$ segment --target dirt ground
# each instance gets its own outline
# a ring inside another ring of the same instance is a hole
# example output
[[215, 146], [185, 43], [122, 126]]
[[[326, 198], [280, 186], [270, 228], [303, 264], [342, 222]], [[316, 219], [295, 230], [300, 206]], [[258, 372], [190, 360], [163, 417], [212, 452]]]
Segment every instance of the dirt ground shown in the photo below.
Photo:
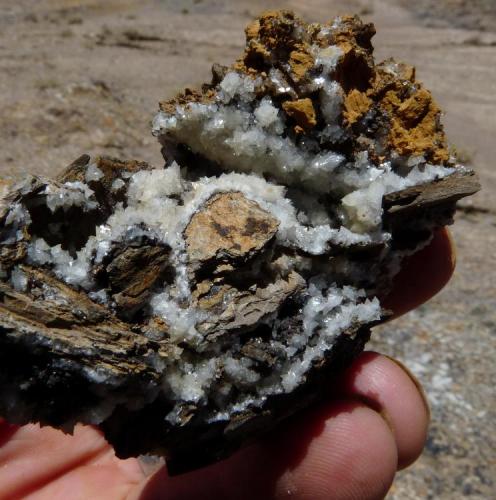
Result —
[[0, 8], [0, 177], [18, 179], [29, 173], [52, 175], [84, 152], [140, 159], [156, 164], [162, 162], [158, 145], [150, 133], [150, 123], [159, 101], [187, 85], [195, 85], [209, 79], [212, 62], [229, 63], [241, 52], [244, 41], [243, 28], [248, 20], [266, 8], [291, 8], [308, 20], [323, 21], [341, 13], [358, 13], [377, 24], [376, 58], [393, 56], [417, 65], [418, 74], [445, 110], [444, 121], [449, 137], [465, 161], [474, 165], [482, 178], [483, 191], [463, 204], [452, 232], [458, 247], [458, 269], [450, 285], [427, 305], [376, 331], [371, 347], [404, 360], [425, 385], [432, 408], [432, 425], [425, 453], [414, 466], [398, 475], [388, 499], [422, 499], [493, 498], [496, 474], [496, 371], [494, 367], [496, 328], [496, 210], [496, 173], [493, 162], [496, 127], [496, 2], [492, 0], [424, 0], [413, 2], [402, 0], [292, 0], [284, 1], [172, 0], [2, 0]]
[[414, 2], [410, 0], [402, 0], [401, 5], [412, 10], [412, 11], [426, 26], [435, 27], [455, 27], [474, 30], [495, 32], [496, 26], [496, 2], [492, 0], [418, 0]]

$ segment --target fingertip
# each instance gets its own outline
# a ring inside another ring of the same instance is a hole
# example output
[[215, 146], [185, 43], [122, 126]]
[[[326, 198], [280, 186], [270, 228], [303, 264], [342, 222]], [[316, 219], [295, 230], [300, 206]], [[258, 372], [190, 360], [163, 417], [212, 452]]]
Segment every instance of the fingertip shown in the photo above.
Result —
[[324, 419], [325, 424], [321, 434], [312, 441], [308, 448], [304, 459], [296, 467], [286, 470], [278, 482], [276, 498], [285, 498], [288, 494], [296, 495], [298, 499], [347, 499], [351, 498], [372, 499], [384, 497], [391, 485], [397, 468], [397, 449], [392, 433], [380, 415], [359, 401], [342, 401], [329, 403], [322, 406], [313, 418]]
[[364, 352], [346, 372], [340, 382], [342, 388], [340, 394], [344, 397], [355, 397], [360, 398], [381, 414], [392, 429], [398, 451], [398, 468], [403, 468], [414, 462], [421, 455], [427, 436], [430, 413], [427, 401], [419, 383], [410, 371], [397, 361], [373, 352]]

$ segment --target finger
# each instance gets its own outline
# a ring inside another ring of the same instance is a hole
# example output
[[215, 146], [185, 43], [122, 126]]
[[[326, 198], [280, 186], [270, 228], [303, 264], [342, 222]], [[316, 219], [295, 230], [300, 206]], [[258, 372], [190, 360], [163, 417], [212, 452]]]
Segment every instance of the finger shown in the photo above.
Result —
[[[122, 461], [120, 467], [116, 467], [116, 464], [100, 460], [81, 465], [41, 487], [34, 490], [28, 495], [22, 495], [23, 500], [108, 500], [123, 500], [127, 498], [131, 489], [143, 479], [141, 474], [138, 480], [135, 473], [128, 473], [130, 460]], [[9, 500], [21, 497], [12, 495]]]
[[406, 258], [402, 263], [400, 272], [395, 276], [391, 293], [381, 301], [384, 307], [393, 311], [395, 318], [417, 307], [437, 294], [449, 281], [454, 271], [456, 262], [456, 250], [453, 241], [447, 228], [440, 228], [435, 232], [432, 240], [429, 245], [412, 256]]
[[296, 499], [373, 499], [383, 497], [389, 488], [397, 467], [396, 445], [391, 431], [379, 414], [360, 402], [338, 402], [334, 401], [320, 406], [291, 421], [274, 437], [240, 452], [227, 461], [181, 476], [169, 478], [164, 468], [156, 474], [133, 496], [142, 500], [195, 498], [210, 499], [272, 499], [292, 497]]
[[[100, 433], [93, 428], [85, 426], [76, 426], [72, 437], [52, 428], [41, 428], [37, 425], [27, 425], [22, 427], [9, 426], [12, 431], [0, 448], [0, 499], [22, 498], [27, 497], [29, 493], [42, 490], [50, 485], [56, 489], [60, 487], [62, 479], [86, 465], [98, 463], [100, 459], [113, 452]], [[122, 464], [128, 474], [129, 464]], [[138, 475], [139, 467], [136, 462], [135, 467]], [[135, 482], [143, 479], [141, 474]], [[1, 423], [2, 428], [9, 424]]]
[[372, 352], [365, 352], [355, 361], [338, 382], [340, 389], [338, 393], [339, 397], [349, 398], [358, 397], [382, 414], [392, 429], [398, 452], [398, 464], [400, 468], [404, 468], [416, 460], [421, 453], [427, 436], [429, 417], [429, 411], [427, 403], [419, 384], [405, 368], [397, 362], [391, 359]]

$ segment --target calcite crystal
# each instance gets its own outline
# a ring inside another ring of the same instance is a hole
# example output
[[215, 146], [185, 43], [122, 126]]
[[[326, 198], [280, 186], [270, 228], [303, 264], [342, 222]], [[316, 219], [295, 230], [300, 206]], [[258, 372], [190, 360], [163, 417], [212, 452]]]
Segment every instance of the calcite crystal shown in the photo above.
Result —
[[152, 128], [162, 145], [166, 165], [158, 169], [141, 162], [82, 156], [55, 180], [32, 177], [9, 189], [0, 206], [0, 414], [15, 423], [38, 422], [69, 430], [77, 422], [98, 424], [121, 458], [146, 453], [166, 455], [170, 472], [181, 472], [220, 459], [318, 398], [328, 382], [362, 350], [372, 326], [389, 315], [381, 305], [403, 260], [430, 241], [434, 229], [451, 222], [457, 200], [478, 190], [476, 175], [450, 157], [440, 119], [440, 110], [411, 67], [391, 60], [375, 65], [371, 40], [375, 28], [354, 17], [340, 17], [326, 24], [307, 24], [288, 11], [265, 13], [246, 28], [246, 52], [231, 68], [214, 65], [212, 82], [161, 103]]

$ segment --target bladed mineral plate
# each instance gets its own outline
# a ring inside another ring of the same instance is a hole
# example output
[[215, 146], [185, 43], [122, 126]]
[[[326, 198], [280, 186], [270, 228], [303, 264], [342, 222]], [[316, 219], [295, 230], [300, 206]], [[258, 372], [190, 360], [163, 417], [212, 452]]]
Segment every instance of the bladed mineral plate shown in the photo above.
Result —
[[372, 326], [390, 314], [380, 305], [404, 259], [427, 244], [436, 228], [452, 222], [456, 201], [480, 188], [475, 174], [450, 156], [440, 119], [439, 109], [410, 66], [390, 60], [375, 65], [371, 40], [375, 28], [354, 17], [339, 17], [326, 24], [306, 24], [289, 11], [267, 12], [246, 28], [246, 52], [230, 67], [214, 65], [212, 82], [161, 103], [152, 127], [161, 144], [166, 164], [158, 169], [141, 162], [81, 156], [54, 180], [32, 177], [9, 189], [0, 204], [0, 414], [15, 423], [39, 422], [69, 431], [78, 422], [98, 425], [121, 458], [147, 453], [165, 455], [170, 472], [178, 473], [219, 460], [319, 397], [325, 382], [353, 360], [362, 350]]

